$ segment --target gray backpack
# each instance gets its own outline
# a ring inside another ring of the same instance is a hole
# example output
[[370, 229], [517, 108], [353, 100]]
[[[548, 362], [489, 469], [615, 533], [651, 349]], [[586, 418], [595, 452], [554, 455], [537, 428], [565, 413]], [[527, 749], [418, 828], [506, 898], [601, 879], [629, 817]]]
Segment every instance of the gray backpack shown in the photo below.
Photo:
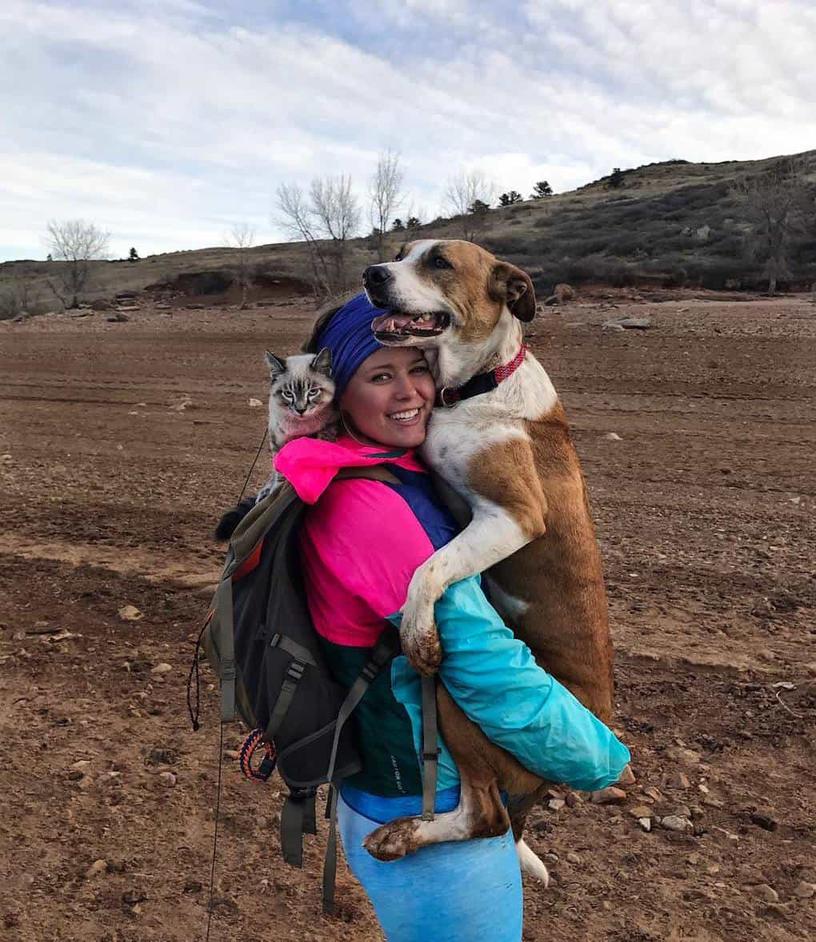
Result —
[[[306, 508], [289, 483], [284, 483], [249, 511], [232, 534], [222, 574], [199, 640], [221, 682], [221, 723], [240, 718], [251, 732], [241, 750], [241, 770], [250, 778], [266, 781], [276, 766], [289, 790], [281, 812], [280, 839], [284, 861], [297, 867], [303, 866], [303, 834], [316, 834], [315, 801], [318, 785], [331, 784], [327, 808], [330, 826], [324, 873], [324, 910], [333, 911], [336, 846], [335, 814], [338, 782], [362, 768], [348, 719], [375, 677], [399, 652], [398, 631], [386, 626], [362, 671], [348, 690], [332, 680], [309, 613], [299, 560], [298, 529]], [[432, 680], [423, 684], [423, 755], [436, 755], [434, 686]], [[426, 758], [423, 777], [423, 814], [432, 815], [436, 781], [436, 762]], [[383, 465], [340, 470], [338, 478], [365, 478], [390, 482], [395, 480]], [[257, 768], [253, 766], [253, 754], [262, 747], [265, 755]]]

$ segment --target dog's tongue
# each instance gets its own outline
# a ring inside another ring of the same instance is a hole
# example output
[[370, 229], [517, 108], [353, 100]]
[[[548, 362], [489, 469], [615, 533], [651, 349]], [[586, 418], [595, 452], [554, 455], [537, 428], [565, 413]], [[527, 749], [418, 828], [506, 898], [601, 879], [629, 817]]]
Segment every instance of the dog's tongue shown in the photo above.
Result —
[[402, 329], [409, 325], [417, 315], [405, 315], [389, 313], [375, 319], [372, 323], [372, 329], [376, 332], [394, 332]]

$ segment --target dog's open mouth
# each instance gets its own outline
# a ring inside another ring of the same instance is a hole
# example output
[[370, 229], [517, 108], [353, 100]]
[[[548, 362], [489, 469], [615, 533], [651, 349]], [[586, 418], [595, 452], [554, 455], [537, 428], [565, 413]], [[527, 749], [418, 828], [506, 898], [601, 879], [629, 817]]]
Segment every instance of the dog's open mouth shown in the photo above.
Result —
[[376, 338], [382, 342], [393, 341], [411, 337], [420, 338], [428, 338], [440, 335], [451, 323], [450, 315], [446, 312], [439, 311], [416, 314], [399, 314], [390, 312], [372, 321], [372, 328]]

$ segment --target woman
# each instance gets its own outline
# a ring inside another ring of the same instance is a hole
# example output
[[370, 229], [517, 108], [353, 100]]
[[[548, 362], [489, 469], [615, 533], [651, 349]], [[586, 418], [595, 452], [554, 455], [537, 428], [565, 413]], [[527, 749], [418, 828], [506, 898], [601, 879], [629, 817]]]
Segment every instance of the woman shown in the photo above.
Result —
[[[435, 396], [434, 382], [422, 352], [414, 348], [382, 348], [369, 328], [377, 312], [361, 294], [318, 323], [311, 348], [329, 347], [344, 431], [335, 443], [302, 438], [287, 444], [276, 457], [276, 468], [311, 506], [301, 532], [302, 559], [311, 614], [335, 677], [350, 686], [388, 622], [396, 623], [414, 570], [457, 532], [456, 525], [434, 495], [429, 475], [414, 450], [423, 443]], [[492, 838], [432, 845], [390, 864], [373, 859], [361, 845], [366, 836], [387, 820], [420, 812], [421, 796], [419, 679], [402, 656], [376, 679], [353, 715], [364, 769], [341, 785], [338, 819], [347, 862], [368, 893], [389, 942], [425, 939], [454, 942], [484, 937], [496, 942], [517, 942], [521, 938], [522, 899], [519, 863], [511, 832]], [[629, 758], [628, 750], [560, 685], [536, 665], [527, 647], [515, 638], [489, 604], [476, 577], [450, 587], [435, 611], [445, 656], [439, 674], [455, 701], [488, 736], [537, 774], [581, 788], [599, 788], [616, 781]], [[442, 744], [435, 811], [450, 811], [458, 804], [457, 767]], [[394, 482], [365, 479], [332, 480], [340, 468], [385, 463]]]

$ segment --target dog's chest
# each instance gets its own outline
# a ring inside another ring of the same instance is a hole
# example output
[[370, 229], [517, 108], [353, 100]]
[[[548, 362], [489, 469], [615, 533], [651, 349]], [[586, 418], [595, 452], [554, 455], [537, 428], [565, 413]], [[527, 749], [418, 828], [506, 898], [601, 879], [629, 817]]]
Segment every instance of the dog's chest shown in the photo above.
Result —
[[520, 423], [496, 416], [493, 410], [486, 410], [475, 404], [463, 403], [453, 409], [437, 408], [432, 414], [426, 440], [422, 447], [422, 454], [428, 464], [465, 497], [469, 491], [468, 480], [470, 470], [479, 459], [479, 455], [493, 445], [511, 438], [526, 435]]

